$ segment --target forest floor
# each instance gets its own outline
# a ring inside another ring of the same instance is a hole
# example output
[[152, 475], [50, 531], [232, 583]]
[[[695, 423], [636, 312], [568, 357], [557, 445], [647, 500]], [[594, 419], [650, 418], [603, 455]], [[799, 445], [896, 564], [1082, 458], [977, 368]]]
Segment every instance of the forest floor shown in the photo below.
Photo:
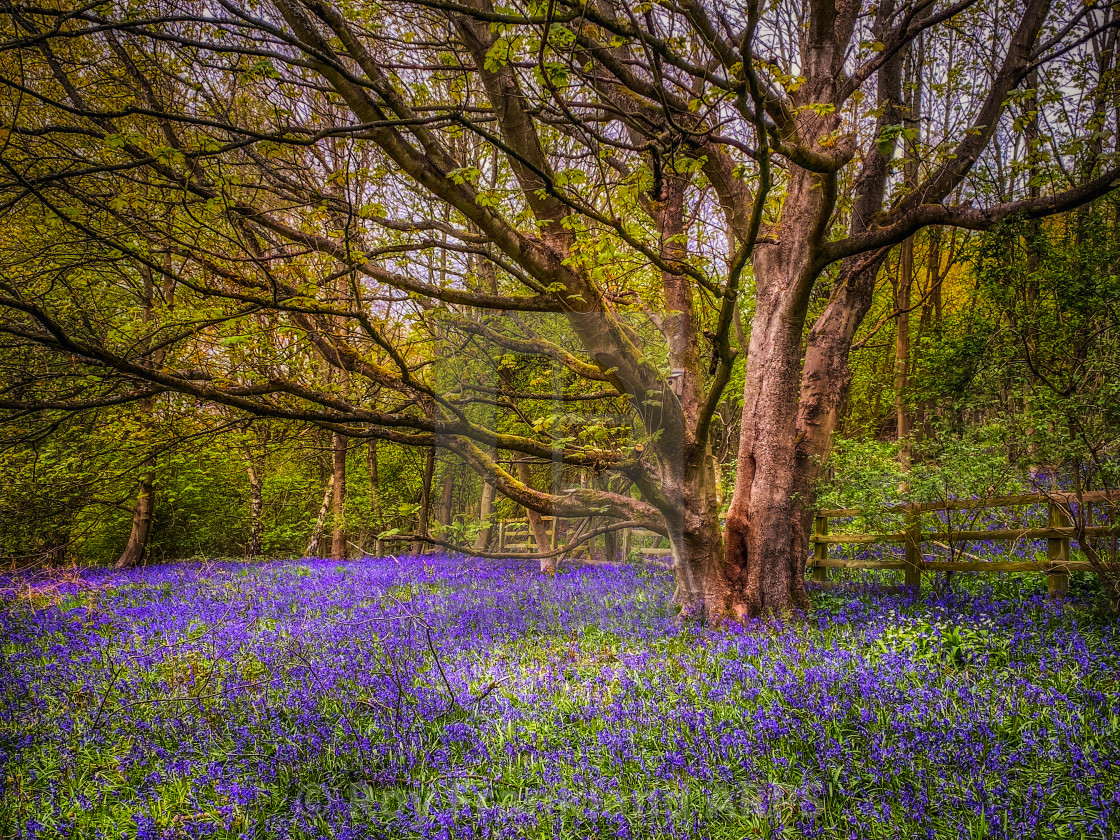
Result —
[[801, 838], [1115, 837], [1120, 835], [1120, 630], [1081, 600], [1051, 603], [1029, 575], [987, 590], [913, 596], [855, 584], [813, 590], [814, 611], [798, 620], [714, 631], [677, 627], [668, 603], [673, 584], [667, 571], [633, 565], [568, 567], [553, 580], [533, 572], [533, 564], [429, 556], [419, 559], [163, 565], [124, 573], [93, 570], [61, 577], [0, 576], [0, 837], [521, 838]]

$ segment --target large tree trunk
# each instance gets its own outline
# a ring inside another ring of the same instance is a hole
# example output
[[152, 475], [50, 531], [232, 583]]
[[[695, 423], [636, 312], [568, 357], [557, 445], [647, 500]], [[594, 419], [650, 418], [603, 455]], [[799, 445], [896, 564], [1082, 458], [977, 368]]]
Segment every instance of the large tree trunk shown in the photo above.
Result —
[[676, 579], [676, 589], [673, 601], [680, 606], [682, 620], [706, 618], [717, 623], [725, 617], [732, 595], [728, 564], [724, 561], [724, 541], [719, 522], [720, 510], [715, 461], [705, 451], [693, 463], [685, 463], [680, 487], [668, 488], [679, 501], [680, 516], [667, 518]]
[[727, 518], [725, 575], [729, 592], [724, 602], [707, 606], [710, 619], [729, 614], [738, 617], [777, 613], [808, 607], [803, 580], [807, 539], [807, 507], [812, 505], [813, 480], [806, 474], [820, 468], [806, 452], [806, 432], [799, 428], [802, 375], [802, 342], [810, 293], [820, 270], [814, 263], [816, 245], [831, 213], [835, 192], [835, 177], [796, 170], [790, 175], [790, 189], [776, 237], [782, 243], [762, 245], [755, 253], [756, 305], [746, 369], [737, 479]]
[[805, 540], [794, 490], [803, 483], [797, 473], [805, 466], [798, 454], [797, 422], [800, 357], [800, 324], [790, 324], [772, 306], [769, 311], [757, 312], [748, 359], [744, 406], [744, 421], [740, 439], [739, 469], [734, 496], [728, 513], [726, 575], [730, 588], [730, 602], [725, 606], [734, 616], [750, 616], [780, 612], [807, 605], [802, 579]]
[[[827, 239], [837, 193], [836, 170], [813, 172], [799, 166], [789, 167], [787, 196], [770, 242], [760, 243], [753, 256], [756, 307], [747, 360], [737, 480], [727, 519], [724, 573], [729, 593], [723, 602], [705, 605], [709, 618], [777, 614], [809, 606], [804, 586], [808, 539], [820, 470], [830, 453], [831, 438], [849, 390], [848, 355], [855, 332], [870, 306], [875, 278], [888, 252], [885, 248], [845, 260], [835, 280], [828, 304], [812, 326], [803, 352], [802, 345], [812, 291], [825, 266], [819, 257]], [[828, 101], [840, 76], [845, 54], [835, 46], [846, 42], [855, 25], [855, 7], [826, 4], [816, 9], [806, 36], [809, 79], [801, 92], [807, 101]], [[854, 188], [851, 233], [863, 232], [881, 210], [894, 147], [879, 145], [867, 151]], [[881, 124], [901, 124], [902, 56], [888, 58], [878, 76], [878, 104]], [[802, 141], [825, 137], [839, 126], [834, 114], [815, 115], [806, 111], [796, 118]], [[883, 26], [893, 12], [894, 2], [883, 2], [878, 9], [875, 26]]]
[[151, 473], [147, 473], [141, 478], [136, 503], [133, 510], [130, 535], [124, 551], [116, 563], [114, 568], [123, 569], [137, 567], [144, 558], [151, 526], [154, 509], [154, 481]]
[[335, 432], [332, 436], [332, 491], [333, 503], [332, 516], [333, 524], [332, 531], [331, 558], [341, 560], [347, 558], [347, 544], [345, 524], [345, 494], [347, 439]]

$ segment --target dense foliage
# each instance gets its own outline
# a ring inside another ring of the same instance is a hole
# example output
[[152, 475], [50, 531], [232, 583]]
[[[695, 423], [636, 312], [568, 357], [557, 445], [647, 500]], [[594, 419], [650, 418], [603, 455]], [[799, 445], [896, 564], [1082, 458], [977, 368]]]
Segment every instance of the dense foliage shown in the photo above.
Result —
[[91, 571], [68, 577], [7, 576], [1, 618], [0, 743], [4, 756], [0, 835], [16, 837], [400, 837], [861, 837], [1106, 838], [1120, 832], [1120, 629], [1097, 621], [1086, 602], [1049, 603], [1031, 579], [1012, 580], [997, 597], [985, 590], [915, 598], [857, 585], [812, 592], [815, 610], [804, 622], [747, 625], [724, 633], [679, 628], [666, 606], [670, 575], [636, 566], [579, 567], [548, 581], [529, 564], [430, 556], [423, 559], [155, 566], [128, 572]]

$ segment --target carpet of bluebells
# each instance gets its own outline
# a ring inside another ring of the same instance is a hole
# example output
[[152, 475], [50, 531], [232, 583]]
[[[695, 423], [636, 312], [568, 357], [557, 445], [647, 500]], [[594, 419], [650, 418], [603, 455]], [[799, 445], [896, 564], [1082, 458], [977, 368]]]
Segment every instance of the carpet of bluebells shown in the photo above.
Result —
[[675, 624], [670, 573], [636, 564], [567, 568], [553, 579], [536, 573], [531, 563], [428, 556], [418, 559], [165, 565], [124, 573], [88, 571], [63, 577], [0, 576], [0, 837], [251, 838], [797, 838], [1120, 837], [1120, 631], [1077, 601], [1050, 603], [1036, 582], [1014, 589], [908, 594], [855, 584], [813, 590], [814, 611], [796, 620], [711, 631]]

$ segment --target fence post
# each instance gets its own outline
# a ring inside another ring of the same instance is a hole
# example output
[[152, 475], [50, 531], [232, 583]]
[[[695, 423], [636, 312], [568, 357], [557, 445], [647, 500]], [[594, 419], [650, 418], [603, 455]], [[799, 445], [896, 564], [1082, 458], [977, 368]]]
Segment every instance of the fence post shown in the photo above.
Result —
[[[1063, 565], [1069, 562], [1070, 548], [1070, 542], [1068, 537], [1054, 537], [1047, 539], [1047, 559], [1052, 564], [1057, 564], [1058, 568], [1051, 567], [1047, 571], [1047, 585], [1048, 595], [1052, 597], [1063, 597], [1068, 593], [1069, 577], [1069, 572]], [[1048, 523], [1050, 527], [1068, 527], [1072, 524], [1060, 505], [1056, 504], [1053, 500], [1048, 500]]]
[[916, 591], [920, 591], [921, 581], [921, 554], [920, 550], [921, 542], [921, 524], [920, 509], [918, 505], [913, 504], [908, 507], [906, 518], [906, 526], [904, 584], [908, 587], [913, 587]]
[[[828, 532], [828, 516], [817, 515], [815, 519], [814, 536], [826, 536]], [[828, 544], [822, 541], [815, 541], [813, 555], [815, 561], [826, 561], [828, 557]], [[817, 582], [825, 582], [828, 578], [828, 568], [822, 565], [813, 566], [812, 579]]]
[[505, 522], [499, 522], [498, 533], [498, 552], [501, 552], [505, 550]]
[[631, 528], [622, 529], [621, 542], [621, 555], [623, 560], [625, 561], [629, 559], [631, 540]]

